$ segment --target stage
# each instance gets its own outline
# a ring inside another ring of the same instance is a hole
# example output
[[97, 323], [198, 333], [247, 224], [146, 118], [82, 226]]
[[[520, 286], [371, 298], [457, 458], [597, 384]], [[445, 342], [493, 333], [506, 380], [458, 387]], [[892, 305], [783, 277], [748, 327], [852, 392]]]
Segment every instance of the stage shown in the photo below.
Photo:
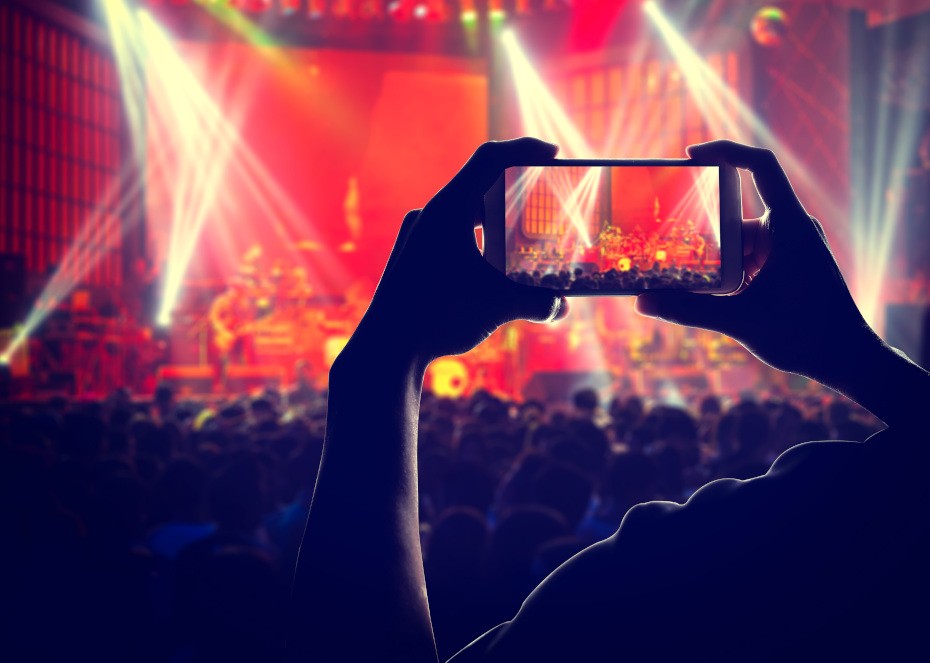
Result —
[[[744, 3], [619, 3], [608, 13], [554, 3], [493, 3], [457, 13], [453, 4], [421, 11], [405, 4], [369, 15], [349, 3], [311, 16], [307, 4], [250, 3], [221, 8], [190, 2], [112, 2], [98, 15], [76, 18], [56, 5], [17, 3], [2, 8], [4, 94], [13, 112], [5, 115], [0, 258], [4, 276], [0, 345], [4, 398], [36, 398], [59, 393], [94, 399], [122, 387], [147, 395], [162, 381], [199, 398], [304, 384], [325, 390], [329, 368], [367, 308], [405, 212], [423, 206], [483, 141], [532, 134], [561, 145], [560, 156], [682, 158], [686, 145], [723, 137], [771, 147], [779, 154], [799, 194], [824, 227], [857, 302], [872, 325], [916, 359], [926, 361], [928, 282], [926, 217], [930, 143], [926, 89], [908, 87], [925, 72], [919, 35], [928, 17], [834, 4], [793, 2], [769, 14]], [[570, 319], [548, 326], [512, 322], [468, 355], [437, 360], [426, 378], [428, 389], [455, 398], [483, 390], [511, 399], [563, 400], [579, 386], [693, 402], [699, 395], [804, 390], [804, 381], [777, 376], [729, 338], [637, 317], [629, 297], [575, 297]], [[608, 272], [691, 278], [719, 267], [718, 240], [696, 206], [682, 206], [681, 185], [613, 180], [592, 191], [583, 230], [552, 216], [552, 191], [535, 193], [510, 240], [516, 274], [535, 283], [550, 275], [596, 287]], [[908, 149], [879, 150], [873, 137], [893, 131]], [[743, 202], [747, 218], [764, 211], [748, 193]], [[605, 187], [623, 193], [612, 203]]]

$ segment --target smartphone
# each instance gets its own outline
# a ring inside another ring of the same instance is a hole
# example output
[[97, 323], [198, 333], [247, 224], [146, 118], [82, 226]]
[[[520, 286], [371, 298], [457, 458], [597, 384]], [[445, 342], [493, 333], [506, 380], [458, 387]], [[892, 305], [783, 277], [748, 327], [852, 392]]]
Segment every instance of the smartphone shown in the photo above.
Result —
[[627, 160], [552, 160], [548, 162], [507, 168], [485, 196], [484, 255], [490, 263], [514, 281], [553, 289], [567, 296], [604, 295], [634, 295], [650, 290], [682, 290], [705, 293], [727, 293], [736, 290], [743, 280], [740, 190], [738, 173], [733, 167], [687, 159]]

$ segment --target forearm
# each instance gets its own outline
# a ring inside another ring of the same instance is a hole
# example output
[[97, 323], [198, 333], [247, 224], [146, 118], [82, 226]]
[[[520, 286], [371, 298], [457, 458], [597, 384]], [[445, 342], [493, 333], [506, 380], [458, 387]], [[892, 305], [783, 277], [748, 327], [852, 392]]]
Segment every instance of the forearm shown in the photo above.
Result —
[[879, 337], [869, 330], [861, 337], [829, 376], [819, 381], [847, 396], [871, 412], [892, 428], [912, 428], [920, 424], [925, 418], [922, 408], [914, 404], [930, 404], [930, 373], [884, 343]]
[[436, 655], [431, 631], [419, 539], [416, 472], [416, 435], [422, 371], [399, 356], [355, 337], [331, 370], [327, 428], [324, 451], [298, 564], [293, 600], [293, 618], [288, 646], [289, 660], [378, 660], [435, 661]]

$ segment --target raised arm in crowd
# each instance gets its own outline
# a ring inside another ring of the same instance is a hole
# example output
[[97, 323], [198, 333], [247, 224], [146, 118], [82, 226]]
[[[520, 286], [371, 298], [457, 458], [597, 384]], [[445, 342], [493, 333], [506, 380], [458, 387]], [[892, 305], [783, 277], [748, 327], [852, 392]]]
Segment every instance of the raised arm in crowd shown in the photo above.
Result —
[[[925, 409], [930, 402], [930, 375], [882, 341], [866, 323], [850, 295], [819, 223], [807, 213], [774, 155], [766, 150], [721, 140], [688, 148], [692, 156], [749, 170], [768, 212], [760, 219], [744, 219], [744, 283], [728, 297], [657, 291], [637, 297], [639, 314], [726, 333], [772, 367], [808, 377], [850, 397], [885, 422], [888, 428], [863, 442], [822, 442], [799, 445], [782, 454], [765, 475], [746, 481], [723, 479], [702, 487], [686, 503], [650, 502], [630, 509], [615, 535], [584, 550], [553, 572], [527, 598], [518, 612], [454, 656], [452, 661], [721, 660], [920, 660], [930, 655], [924, 633], [928, 618], [928, 429]], [[485, 192], [505, 168], [553, 157], [555, 146], [525, 138], [482, 145], [457, 175], [422, 208], [406, 215], [371, 307], [331, 370], [326, 440], [297, 568], [288, 633], [288, 661], [437, 661], [419, 536], [416, 453], [418, 411], [424, 372], [434, 358], [471, 350], [502, 324], [515, 319], [549, 321], [568, 314], [567, 302], [548, 291], [511, 281], [483, 260], [473, 238]]]

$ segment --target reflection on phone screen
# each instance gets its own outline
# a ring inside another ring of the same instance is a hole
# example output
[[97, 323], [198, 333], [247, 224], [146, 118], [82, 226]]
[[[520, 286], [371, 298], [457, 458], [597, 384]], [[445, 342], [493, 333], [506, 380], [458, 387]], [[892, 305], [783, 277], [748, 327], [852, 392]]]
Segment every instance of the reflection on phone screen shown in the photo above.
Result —
[[721, 277], [719, 168], [712, 166], [560, 166], [507, 168], [505, 175], [506, 272], [510, 278], [523, 283], [579, 292], [621, 292], [674, 288], [698, 291], [719, 288]]

